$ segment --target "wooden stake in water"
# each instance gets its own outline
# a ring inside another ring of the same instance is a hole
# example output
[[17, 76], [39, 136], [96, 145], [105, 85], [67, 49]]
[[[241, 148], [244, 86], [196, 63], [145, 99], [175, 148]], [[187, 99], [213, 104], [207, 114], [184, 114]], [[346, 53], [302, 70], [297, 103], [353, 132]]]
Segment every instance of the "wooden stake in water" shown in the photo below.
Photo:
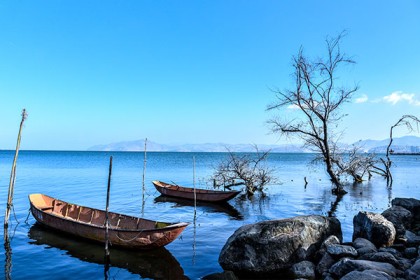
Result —
[[197, 220], [196, 211], [196, 196], [195, 177], [195, 156], [193, 156], [193, 179], [194, 197], [194, 211], [193, 224], [194, 228], [193, 235], [193, 259], [192, 257], [193, 264], [195, 264], [196, 248], [196, 218]]
[[147, 156], [146, 152], [147, 148], [147, 137], [144, 141], [144, 153], [143, 170], [143, 204], [144, 202], [144, 194], [146, 191], [145, 183], [146, 171]]
[[108, 246], [109, 240], [109, 222], [108, 211], [109, 207], [110, 189], [111, 180], [112, 168], [112, 156], [110, 157], [109, 172], [108, 180], [107, 191], [106, 205], [105, 216], [105, 256], [106, 260], [108, 260], [110, 255]]
[[24, 122], [26, 120], [27, 116], [26, 109], [23, 109], [22, 114], [22, 118], [18, 135], [15, 154], [12, 167], [9, 185], [8, 194], [7, 204], [4, 221], [4, 227], [7, 228], [10, 215], [10, 213], [13, 203], [13, 199], [14, 185], [16, 177], [16, 164], [20, 146], [21, 138], [21, 133]]
[[196, 194], [195, 179], [195, 156], [193, 156], [193, 180], [194, 196], [194, 218], [196, 215]]

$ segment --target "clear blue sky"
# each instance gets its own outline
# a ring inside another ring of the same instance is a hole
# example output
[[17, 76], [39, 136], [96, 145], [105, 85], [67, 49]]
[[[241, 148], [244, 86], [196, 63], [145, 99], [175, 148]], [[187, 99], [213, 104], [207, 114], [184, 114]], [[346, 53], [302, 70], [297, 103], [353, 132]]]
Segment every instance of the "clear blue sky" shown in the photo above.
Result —
[[343, 141], [351, 142], [361, 139], [383, 139], [388, 137], [389, 127], [404, 114], [420, 115], [420, 1], [255, 1], [58, 1], [49, 1], [0, 1], [0, 149], [14, 149], [22, 108], [26, 108], [29, 114], [22, 136], [21, 149], [84, 150], [93, 145], [148, 138], [152, 141], [165, 144], [176, 143], [203, 143], [210, 142], [273, 144], [285, 142], [274, 135], [270, 135], [266, 122], [271, 116], [264, 108], [275, 99], [270, 88], [288, 88], [292, 83], [291, 59], [302, 45], [307, 55], [320, 56], [325, 55], [325, 38], [347, 30], [348, 34], [342, 43], [342, 49], [358, 63], [340, 77], [347, 84], [359, 83], [360, 89], [355, 96], [354, 102], [343, 108], [348, 115], [341, 127], [346, 129]]

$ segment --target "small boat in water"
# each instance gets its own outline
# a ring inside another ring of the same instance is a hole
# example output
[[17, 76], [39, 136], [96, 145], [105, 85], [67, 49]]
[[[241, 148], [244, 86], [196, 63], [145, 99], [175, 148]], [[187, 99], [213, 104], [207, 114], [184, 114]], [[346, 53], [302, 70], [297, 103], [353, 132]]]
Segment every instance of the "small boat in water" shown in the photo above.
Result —
[[[29, 194], [30, 208], [33, 216], [40, 224], [59, 231], [95, 241], [105, 243], [105, 227], [106, 215], [105, 211], [79, 205], [73, 204], [41, 194]], [[170, 223], [154, 221], [112, 212], [108, 212], [109, 222], [108, 237], [111, 245], [130, 249], [150, 249], [162, 247], [168, 244], [176, 239], [186, 227], [189, 223]]]
[[197, 201], [214, 202], [224, 202], [229, 200], [233, 198], [241, 192], [239, 191], [221, 191], [215, 190], [197, 189], [185, 187], [180, 186], [166, 183], [159, 181], [151, 181], [155, 187], [162, 195], [181, 198], [194, 200], [196, 198]]

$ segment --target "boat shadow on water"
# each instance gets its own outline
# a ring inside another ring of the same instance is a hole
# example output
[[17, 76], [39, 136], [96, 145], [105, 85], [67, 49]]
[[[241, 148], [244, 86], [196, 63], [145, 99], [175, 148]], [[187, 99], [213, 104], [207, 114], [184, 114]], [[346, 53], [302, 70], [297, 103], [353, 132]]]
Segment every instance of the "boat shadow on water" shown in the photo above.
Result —
[[67, 252], [66, 254], [85, 262], [95, 263], [97, 264], [125, 269], [134, 274], [139, 274], [142, 278], [161, 279], [190, 279], [184, 275], [184, 271], [180, 264], [170, 252], [165, 247], [146, 251], [134, 251], [115, 248], [110, 248], [110, 263], [106, 264], [104, 256], [104, 247], [99, 244], [86, 241], [82, 239], [75, 238], [67, 234], [59, 233], [52, 231], [36, 222], [29, 230], [28, 236], [31, 240], [29, 244], [46, 246], [56, 248]]
[[[231, 217], [232, 219], [237, 220], [243, 220], [244, 218], [242, 214], [233, 206], [227, 202], [218, 203], [204, 202], [200, 201], [196, 201], [196, 206], [203, 209], [207, 212], [214, 213], [224, 213]], [[161, 196], [155, 198], [153, 203], [165, 203], [167, 202], [176, 204], [174, 207], [182, 207], [186, 206], [190, 207], [194, 207], [194, 201], [192, 200], [172, 197], [166, 196], [161, 195]]]

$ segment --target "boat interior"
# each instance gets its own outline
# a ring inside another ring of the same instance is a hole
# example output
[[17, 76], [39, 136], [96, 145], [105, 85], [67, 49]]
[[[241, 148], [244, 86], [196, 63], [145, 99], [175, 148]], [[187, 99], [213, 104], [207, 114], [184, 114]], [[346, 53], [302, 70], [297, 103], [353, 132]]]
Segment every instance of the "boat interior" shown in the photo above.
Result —
[[[105, 227], [106, 212], [105, 211], [83, 206], [73, 204], [46, 196], [41, 194], [33, 194], [29, 196], [33, 205], [42, 211], [66, 219], [101, 227]], [[163, 228], [170, 225], [170, 223], [158, 222], [131, 216], [110, 212], [108, 214], [110, 229], [133, 230], [145, 230], [150, 229]]]

